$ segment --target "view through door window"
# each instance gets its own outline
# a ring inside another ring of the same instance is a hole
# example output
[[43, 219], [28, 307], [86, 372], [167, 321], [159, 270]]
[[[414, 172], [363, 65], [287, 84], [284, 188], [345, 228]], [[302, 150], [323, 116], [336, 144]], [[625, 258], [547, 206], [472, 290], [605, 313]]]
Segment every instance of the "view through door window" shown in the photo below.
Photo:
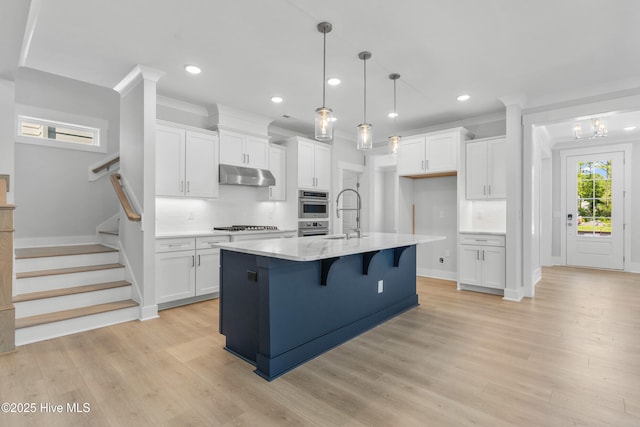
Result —
[[577, 162], [577, 200], [578, 224], [577, 231], [579, 236], [610, 236], [612, 228], [611, 211], [612, 213], [612, 160], [601, 161]]

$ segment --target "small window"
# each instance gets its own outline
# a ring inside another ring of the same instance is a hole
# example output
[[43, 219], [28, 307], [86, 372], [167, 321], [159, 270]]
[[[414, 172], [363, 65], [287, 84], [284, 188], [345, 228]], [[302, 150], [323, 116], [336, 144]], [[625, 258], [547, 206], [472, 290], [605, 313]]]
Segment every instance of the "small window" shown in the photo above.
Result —
[[[28, 114], [17, 114], [17, 142], [53, 147], [91, 151], [106, 152], [106, 147], [100, 136], [106, 131], [106, 122], [99, 119], [80, 117], [75, 117], [62, 113], [26, 107], [18, 110], [30, 110]], [[59, 117], [65, 119], [59, 121]]]

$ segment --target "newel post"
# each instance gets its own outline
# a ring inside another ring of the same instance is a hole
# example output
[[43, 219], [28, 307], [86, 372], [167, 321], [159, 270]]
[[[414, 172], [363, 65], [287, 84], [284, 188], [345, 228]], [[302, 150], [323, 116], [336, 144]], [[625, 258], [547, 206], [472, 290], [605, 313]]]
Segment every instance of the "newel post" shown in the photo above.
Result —
[[0, 177], [0, 354], [8, 353], [15, 349], [15, 309], [12, 302], [13, 260], [13, 216], [14, 206], [7, 204], [7, 195], [9, 179], [5, 174]]

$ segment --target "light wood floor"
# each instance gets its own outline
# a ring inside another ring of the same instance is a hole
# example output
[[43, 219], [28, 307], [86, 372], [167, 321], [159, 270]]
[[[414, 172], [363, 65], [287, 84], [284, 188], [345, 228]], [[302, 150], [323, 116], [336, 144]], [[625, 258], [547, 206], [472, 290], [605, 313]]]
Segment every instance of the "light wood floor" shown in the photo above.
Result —
[[[640, 426], [640, 275], [555, 267], [546, 269], [535, 299], [513, 304], [491, 295], [457, 291], [451, 282], [418, 280], [421, 306], [401, 315], [269, 383], [254, 374], [251, 366], [223, 350], [224, 338], [218, 334], [218, 304], [216, 300], [163, 311], [160, 319], [124, 324], [20, 347], [16, 353], [0, 357], [0, 402], [37, 403], [37, 414], [0, 414], [0, 425], [95, 426], [223, 425], [274, 426], [292, 425], [337, 426]], [[40, 403], [89, 403], [89, 414], [49, 414], [40, 412]]]

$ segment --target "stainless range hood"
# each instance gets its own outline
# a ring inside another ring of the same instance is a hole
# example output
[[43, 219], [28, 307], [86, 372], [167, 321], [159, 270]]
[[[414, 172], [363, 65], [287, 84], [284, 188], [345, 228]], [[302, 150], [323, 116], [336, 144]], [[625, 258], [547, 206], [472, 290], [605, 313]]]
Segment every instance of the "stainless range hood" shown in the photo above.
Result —
[[269, 170], [243, 167], [224, 164], [219, 164], [219, 183], [223, 184], [240, 185], [262, 187], [271, 186], [275, 185], [275, 177]]

